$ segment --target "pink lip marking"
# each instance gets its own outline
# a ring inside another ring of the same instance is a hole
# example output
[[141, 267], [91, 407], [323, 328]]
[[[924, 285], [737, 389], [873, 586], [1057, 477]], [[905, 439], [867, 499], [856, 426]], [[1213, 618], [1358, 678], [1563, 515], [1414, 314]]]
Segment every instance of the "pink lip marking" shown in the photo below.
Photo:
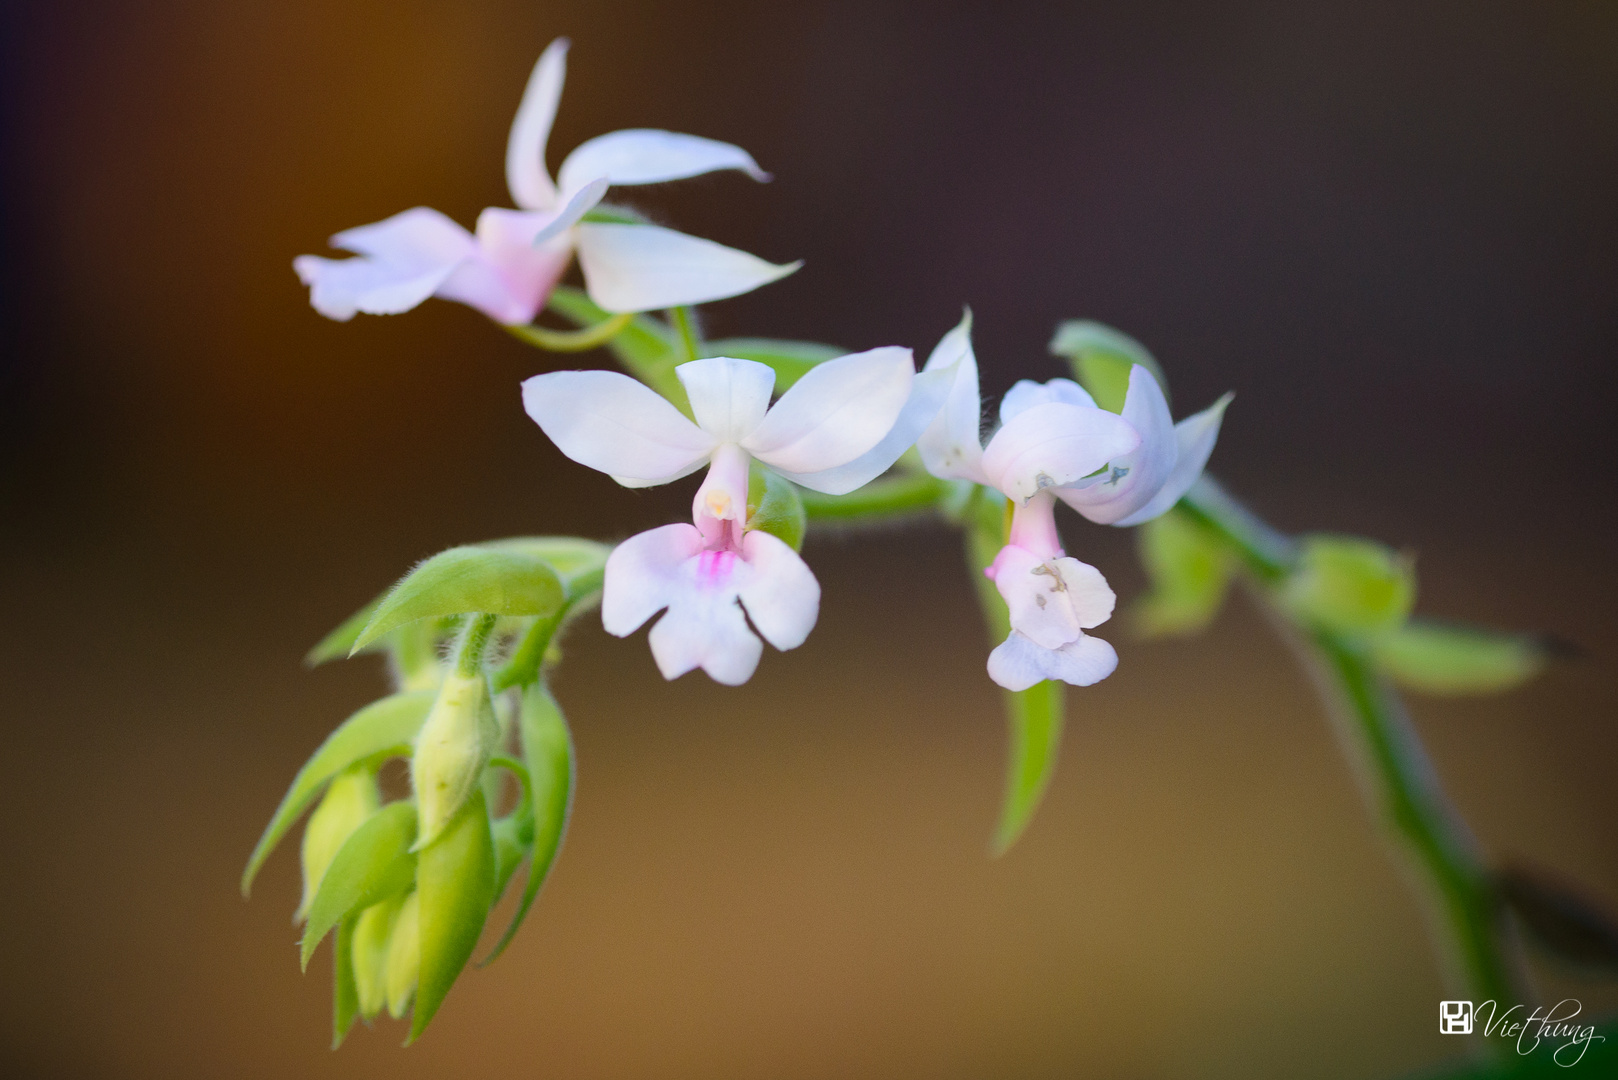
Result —
[[736, 556], [734, 552], [727, 550], [707, 550], [700, 553], [697, 577], [700, 584], [711, 587], [721, 585], [730, 577]]

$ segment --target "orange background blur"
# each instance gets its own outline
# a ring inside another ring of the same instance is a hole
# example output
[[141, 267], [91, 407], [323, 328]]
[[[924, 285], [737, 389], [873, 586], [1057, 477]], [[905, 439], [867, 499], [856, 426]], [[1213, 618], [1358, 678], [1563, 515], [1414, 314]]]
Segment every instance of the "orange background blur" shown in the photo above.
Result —
[[[11, 1077], [1378, 1077], [1430, 1065], [1458, 1052], [1434, 1025], [1443, 988], [1414, 900], [1383, 850], [1302, 677], [1243, 600], [1197, 641], [1141, 645], [1111, 624], [1123, 666], [1101, 686], [1071, 693], [1064, 758], [1044, 810], [1008, 857], [987, 858], [1003, 763], [1002, 722], [961, 557], [942, 528], [811, 539], [805, 553], [826, 588], [820, 627], [741, 690], [658, 678], [643, 642], [578, 631], [557, 684], [579, 746], [574, 824], [552, 880], [508, 956], [463, 978], [420, 1046], [386, 1023], [330, 1053], [328, 963], [296, 969], [296, 845], [276, 856], [249, 905], [234, 890], [244, 858], [292, 773], [330, 727], [383, 689], [370, 660], [302, 670], [306, 647], [421, 556], [457, 542], [543, 531], [613, 537], [678, 518], [696, 481], [633, 493], [562, 459], [519, 410], [517, 381], [549, 363], [467, 309], [433, 301], [410, 315], [334, 324], [312, 313], [289, 263], [336, 231], [425, 203], [469, 224], [484, 205], [504, 205], [503, 141], [530, 65], [554, 35], [575, 39], [550, 165], [585, 137], [626, 126], [664, 127], [741, 143], [777, 178], [763, 187], [730, 173], [626, 194], [659, 220], [805, 269], [783, 283], [710, 309], [708, 331], [929, 348], [971, 303], [987, 391], [1061, 373], [1043, 347], [1059, 318], [1099, 317], [1145, 340], [1169, 370], [1179, 414], [1237, 391], [1213, 469], [1281, 527], [1361, 531], [1419, 552], [1423, 612], [1559, 633], [1586, 653], [1505, 698], [1413, 704], [1443, 780], [1489, 852], [1557, 868], [1618, 905], [1613, 461], [1618, 267], [1618, 11], [1603, 4], [902, 4], [873, 0], [792, 4], [83, 1], [4, 7], [4, 355], [0, 372], [0, 688], [0, 1071]], [[1066, 520], [1069, 551], [1101, 566], [1126, 600], [1141, 588], [1128, 533]], [[1537, 963], [1543, 992], [1618, 1011], [1615, 985]]]

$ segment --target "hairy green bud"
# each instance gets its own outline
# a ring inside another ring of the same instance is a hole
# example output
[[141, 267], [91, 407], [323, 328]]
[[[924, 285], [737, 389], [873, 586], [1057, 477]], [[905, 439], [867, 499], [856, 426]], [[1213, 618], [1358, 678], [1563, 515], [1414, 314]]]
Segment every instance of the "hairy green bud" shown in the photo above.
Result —
[[301, 921], [307, 914], [327, 870], [348, 837], [379, 807], [380, 799], [374, 767], [363, 763], [348, 768], [333, 779], [319, 805], [311, 815], [305, 829], [302, 848], [303, 896], [295, 918]]
[[419, 850], [432, 842], [478, 786], [483, 770], [499, 743], [499, 728], [485, 675], [480, 670], [468, 675], [458, 670], [447, 674], [418, 739], [410, 771], [419, 811], [419, 831], [414, 850]]

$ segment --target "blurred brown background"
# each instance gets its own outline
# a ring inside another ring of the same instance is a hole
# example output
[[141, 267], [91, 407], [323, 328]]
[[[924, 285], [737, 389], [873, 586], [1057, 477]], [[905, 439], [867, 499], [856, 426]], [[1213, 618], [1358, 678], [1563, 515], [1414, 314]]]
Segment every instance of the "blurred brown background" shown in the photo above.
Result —
[[[579, 741], [580, 785], [573, 827], [552, 882], [508, 957], [464, 978], [418, 1048], [387, 1024], [328, 1052], [328, 963], [296, 970], [294, 850], [278, 854], [249, 905], [234, 892], [241, 863], [289, 777], [331, 726], [382, 688], [369, 661], [303, 671], [302, 650], [416, 559], [455, 542], [546, 530], [614, 537], [678, 517], [695, 482], [634, 494], [560, 458], [518, 408], [517, 381], [547, 363], [466, 308], [433, 302], [406, 316], [333, 324], [312, 313], [288, 263], [338, 230], [425, 203], [470, 224], [484, 205], [504, 205], [503, 141], [530, 64], [554, 35], [576, 42], [550, 158], [619, 126], [660, 126], [742, 143], [778, 178], [765, 187], [728, 174], [631, 195], [677, 227], [806, 268], [788, 281], [711, 309], [709, 330], [928, 348], [970, 302], [988, 391], [1060, 373], [1042, 348], [1058, 318], [1100, 317], [1146, 340], [1170, 371], [1180, 413], [1237, 391], [1214, 468], [1282, 527], [1362, 531], [1420, 552], [1423, 612], [1561, 633], [1587, 653], [1507, 698], [1414, 704], [1444, 780], [1491, 853], [1536, 859], [1618, 903], [1613, 418], [1618, 320], [1618, 9], [1599, 3], [742, 4], [69, 1], [5, 6], [4, 351], [0, 400], [0, 593], [5, 599], [0, 829], [0, 1071], [15, 1077], [1380, 1077], [1432, 1064], [1457, 1051], [1433, 1023], [1443, 989], [1412, 897], [1383, 853], [1304, 682], [1244, 602], [1192, 643], [1121, 645], [1118, 675], [1070, 698], [1070, 733], [1048, 805], [1010, 856], [986, 858], [1002, 768], [1002, 726], [960, 557], [941, 529], [810, 541], [826, 596], [820, 628], [740, 690], [658, 679], [643, 641], [577, 633], [558, 687]], [[1126, 598], [1141, 587], [1127, 533], [1073, 524], [1069, 549], [1101, 566]], [[1544, 992], [1618, 1011], [1614, 986], [1540, 964]]]

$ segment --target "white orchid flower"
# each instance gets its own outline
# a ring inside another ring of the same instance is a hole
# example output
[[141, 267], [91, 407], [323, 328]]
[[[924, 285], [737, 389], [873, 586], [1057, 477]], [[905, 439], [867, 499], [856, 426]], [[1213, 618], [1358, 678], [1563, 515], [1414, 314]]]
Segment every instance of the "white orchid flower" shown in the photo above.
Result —
[[746, 529], [750, 464], [754, 458], [794, 482], [828, 494], [846, 494], [886, 471], [932, 421], [953, 381], [953, 368], [916, 376], [910, 350], [887, 346], [817, 364], [771, 406], [775, 372], [761, 362], [721, 357], [691, 361], [675, 368], [690, 401], [694, 422], [649, 388], [625, 375], [604, 371], [563, 371], [536, 376], [523, 383], [524, 408], [566, 456], [633, 488], [666, 483], [710, 466], [693, 502], [693, 524], [672, 524], [633, 536], [617, 547], [607, 560], [601, 611], [606, 631], [626, 637], [666, 607], [669, 613], [654, 626], [648, 640], [661, 673], [670, 680], [699, 667], [721, 684], [744, 684], [758, 665], [763, 646], [746, 621], [780, 651], [803, 643], [817, 619], [820, 589], [812, 573], [791, 546], [769, 533]]
[[1053, 515], [1058, 497], [1093, 522], [1133, 526], [1168, 511], [1198, 478], [1213, 448], [1228, 397], [1174, 426], [1159, 385], [1143, 366], [1133, 367], [1122, 416], [1100, 409], [1086, 391], [1072, 380], [1021, 381], [1002, 399], [999, 429], [984, 447], [980, 435], [981, 400], [967, 317], [938, 344], [926, 368], [954, 366], [956, 376], [944, 408], [917, 444], [927, 469], [938, 477], [965, 479], [997, 488], [1015, 503], [1009, 541], [986, 571], [1009, 606], [1012, 633], [989, 657], [990, 677], [1007, 689], [1020, 690], [1048, 678], [1083, 686], [1099, 681], [1116, 669], [1117, 655], [1108, 643], [1083, 633], [1110, 618], [1116, 597], [1098, 570], [1063, 553]]
[[707, 302], [743, 294], [793, 272], [801, 264], [775, 265], [736, 249], [650, 224], [582, 220], [612, 186], [659, 183], [726, 169], [742, 170], [761, 182], [769, 179], [747, 152], [731, 144], [652, 128], [621, 130], [587, 140], [566, 157], [554, 183], [544, 167], [545, 150], [565, 78], [566, 39], [557, 39], [543, 52], [529, 80], [508, 141], [506, 168], [508, 187], [518, 209], [485, 208], [472, 234], [438, 211], [421, 207], [335, 235], [330, 243], [359, 257], [337, 260], [304, 254], [293, 261], [295, 270], [311, 291], [312, 306], [331, 319], [347, 320], [357, 312], [393, 314], [409, 310], [432, 296], [466, 303], [504, 325], [528, 324], [544, 305], [577, 250], [591, 300], [610, 313], [638, 312]]

